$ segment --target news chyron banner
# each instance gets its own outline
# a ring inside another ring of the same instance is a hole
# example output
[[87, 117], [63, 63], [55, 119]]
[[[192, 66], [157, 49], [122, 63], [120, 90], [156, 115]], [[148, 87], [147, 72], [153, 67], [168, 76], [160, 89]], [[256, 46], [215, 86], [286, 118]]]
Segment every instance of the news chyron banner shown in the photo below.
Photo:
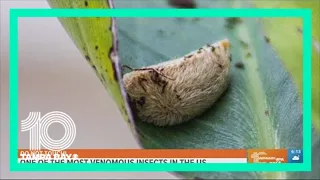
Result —
[[177, 150], [166, 150], [162, 149], [160, 150], [154, 149], [150, 150], [146, 149], [119, 149], [115, 150], [107, 149], [99, 149], [85, 150], [81, 149], [67, 150], [59, 152], [45, 151], [38, 151], [34, 152], [27, 150], [20, 149], [19, 152], [19, 162], [22, 163], [247, 163], [247, 159], [246, 150]]
[[[302, 150], [296, 149], [289, 150], [285, 149], [222, 149], [160, 149], [69, 149], [74, 141], [76, 136], [76, 125], [70, 116], [64, 112], [54, 111], [41, 116], [41, 112], [30, 112], [28, 117], [21, 121], [21, 131], [30, 133], [30, 145], [28, 149], [18, 149], [18, 162], [21, 163], [302, 163], [303, 161]], [[48, 128], [53, 123], [59, 123], [64, 126], [65, 134], [62, 139], [56, 140], [51, 139], [48, 133]]]
[[19, 149], [18, 160], [19, 163], [90, 163], [163, 163], [303, 163], [302, 150], [270, 149], [254, 149], [246, 150], [242, 149], [234, 150], [219, 150], [181, 149], [169, 150], [163, 149], [157, 150], [159, 149], [72, 149], [61, 151], [57, 151], [43, 150], [33, 151], [26, 149]]

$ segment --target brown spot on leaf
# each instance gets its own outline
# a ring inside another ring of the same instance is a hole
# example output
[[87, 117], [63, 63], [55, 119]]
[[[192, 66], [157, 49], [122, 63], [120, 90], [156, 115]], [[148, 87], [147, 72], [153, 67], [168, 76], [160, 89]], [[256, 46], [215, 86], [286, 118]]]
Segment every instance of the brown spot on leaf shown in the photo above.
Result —
[[248, 48], [249, 45], [247, 45], [249, 44], [241, 40], [240, 41], [241, 46], [245, 47], [243, 48]]
[[95, 72], [96, 70], [96, 66], [94, 65], [92, 65], [92, 67], [94, 70]]
[[242, 19], [237, 17], [230, 17], [232, 18], [226, 18], [225, 20], [226, 22], [225, 26], [226, 28], [231, 30], [232, 29], [237, 25], [241, 23], [242, 21]]
[[235, 67], [240, 69], [244, 69], [244, 64], [241, 62], [237, 62], [236, 64], [235, 62]]
[[270, 38], [266, 36], [264, 36], [265, 41], [268, 43], [270, 43]]
[[269, 110], [265, 110], [265, 115], [268, 116], [269, 116]]
[[164, 36], [165, 35], [165, 31], [161, 29], [160, 29], [156, 32], [160, 35], [158, 36]]
[[303, 32], [301, 28], [299, 27], [297, 27], [297, 31], [300, 33], [302, 33]]
[[246, 58], [248, 58], [252, 57], [251, 53], [249, 51], [246, 55]]
[[90, 62], [91, 60], [89, 56], [87, 55], [86, 54], [85, 59]]
[[196, 8], [196, 4], [195, 4], [194, 0], [167, 0], [169, 1], [169, 5], [170, 5], [177, 8]]

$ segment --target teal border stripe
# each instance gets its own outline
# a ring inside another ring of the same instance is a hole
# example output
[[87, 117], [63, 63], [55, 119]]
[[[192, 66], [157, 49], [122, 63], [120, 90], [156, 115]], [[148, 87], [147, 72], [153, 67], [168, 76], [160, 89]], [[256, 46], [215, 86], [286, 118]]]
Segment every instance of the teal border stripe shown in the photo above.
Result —
[[166, 17], [168, 18], [179, 17], [301, 17], [305, 15], [308, 9], [253, 9], [249, 8], [233, 9], [176, 9], [137, 9], [139, 8], [131, 9], [124, 9], [119, 8], [115, 9], [12, 9], [17, 12], [19, 17], [99, 17], [147, 17], [145, 18], [156, 17], [162, 18]]
[[[13, 171], [168, 171], [232, 171], [311, 171], [311, 147], [312, 107], [311, 101], [312, 97], [311, 89], [312, 85], [312, 55], [311, 10], [309, 9], [10, 9], [10, 67], [9, 78], [10, 122], [10, 170]], [[300, 164], [299, 163], [287, 164], [239, 164], [235, 163], [217, 164], [19, 164], [17, 159], [18, 151], [18, 63], [18, 18], [22, 17], [132, 17], [159, 18], [182, 17], [256, 17], [264, 18], [269, 17], [296, 17], [303, 19], [303, 150], [304, 162]]]

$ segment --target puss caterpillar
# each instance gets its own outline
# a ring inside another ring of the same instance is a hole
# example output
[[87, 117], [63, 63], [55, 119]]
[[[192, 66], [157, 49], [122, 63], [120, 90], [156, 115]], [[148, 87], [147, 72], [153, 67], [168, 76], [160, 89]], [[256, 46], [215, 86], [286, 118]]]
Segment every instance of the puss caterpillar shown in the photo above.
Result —
[[123, 81], [128, 95], [129, 95], [131, 102], [137, 111], [135, 112], [140, 119], [145, 122], [152, 123], [158, 126], [175, 125], [188, 121], [199, 115], [211, 107], [227, 88], [229, 83], [229, 74], [231, 57], [230, 50], [231, 45], [228, 39], [224, 39], [210, 45], [208, 44], [197, 50], [191, 52], [185, 56], [151, 66], [135, 69], [125, 66], [133, 71], [123, 75]]

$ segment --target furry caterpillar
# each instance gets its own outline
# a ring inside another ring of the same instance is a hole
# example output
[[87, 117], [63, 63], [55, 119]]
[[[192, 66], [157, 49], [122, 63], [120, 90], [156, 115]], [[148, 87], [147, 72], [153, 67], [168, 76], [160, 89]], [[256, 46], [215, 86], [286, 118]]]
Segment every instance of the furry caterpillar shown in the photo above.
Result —
[[215, 103], [215, 102], [223, 93], [227, 89], [229, 82], [229, 74], [231, 57], [230, 50], [231, 45], [228, 39], [224, 39], [210, 45], [208, 44], [195, 51], [191, 52], [185, 56], [175, 59], [139, 69], [134, 69], [124, 66], [134, 71], [123, 75], [123, 79], [124, 85], [131, 102], [132, 106], [136, 112], [134, 112], [141, 120], [158, 126], [175, 125], [188, 121], [204, 112]]

